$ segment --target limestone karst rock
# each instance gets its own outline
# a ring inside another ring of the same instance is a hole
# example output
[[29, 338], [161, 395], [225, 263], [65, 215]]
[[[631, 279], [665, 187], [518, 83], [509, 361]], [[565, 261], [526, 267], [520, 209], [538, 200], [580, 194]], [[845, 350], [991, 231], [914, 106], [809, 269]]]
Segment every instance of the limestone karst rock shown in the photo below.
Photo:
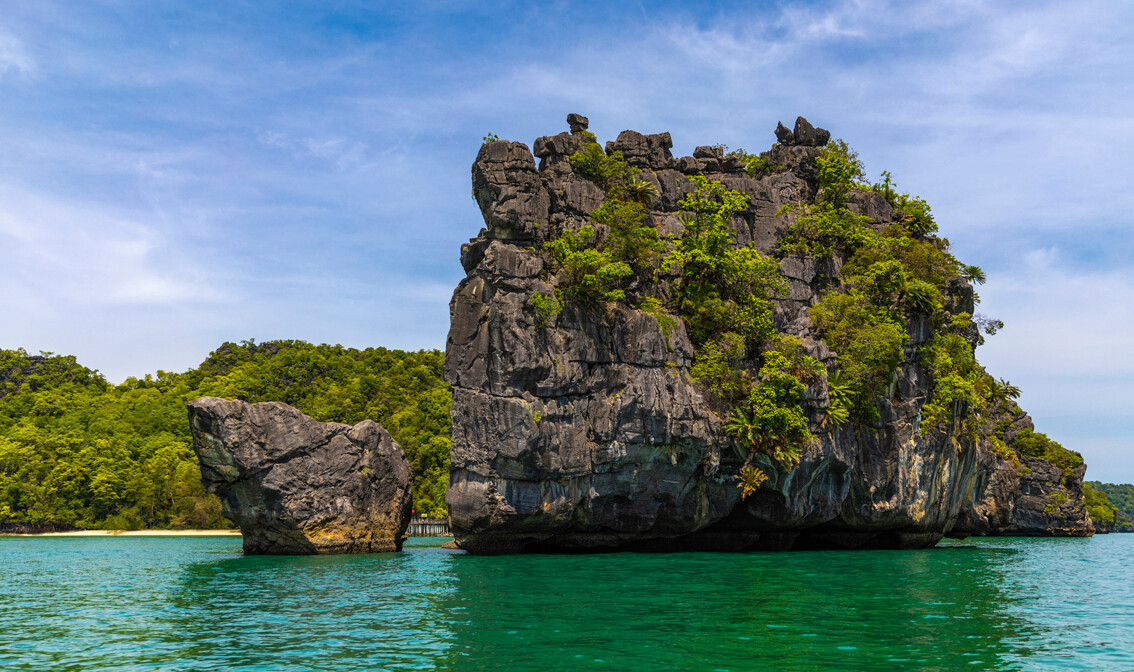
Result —
[[[596, 311], [568, 301], [539, 329], [532, 296], [555, 296], [543, 245], [587, 224], [607, 193], [573, 165], [569, 157], [583, 147], [586, 118], [570, 116], [571, 132], [535, 139], [533, 155], [522, 142], [486, 142], [472, 167], [474, 193], [487, 227], [460, 250], [467, 276], [453, 293], [445, 369], [454, 397], [449, 502], [452, 528], [460, 546], [474, 553], [504, 553], [524, 550], [667, 549], [911, 548], [931, 545], [954, 530], [976, 533], [1014, 533], [1042, 524], [1053, 534], [1090, 534], [1089, 521], [1077, 519], [1074, 477], [1066, 509], [1041, 522], [1029, 513], [1042, 499], [1044, 467], [1001, 474], [1007, 467], [984, 441], [965, 438], [955, 422], [920, 432], [921, 412], [935, 383], [918, 353], [933, 335], [926, 315], [909, 319], [904, 360], [893, 373], [889, 398], [878, 400], [880, 419], [869, 425], [849, 423], [833, 428], [823, 422], [829, 402], [825, 379], [808, 386], [800, 403], [816, 435], [795, 467], [787, 470], [764, 455], [755, 459], [769, 480], [743, 501], [735, 480], [742, 462], [721, 430], [722, 418], [690, 374], [695, 350], [683, 322], [664, 326], [654, 314], [621, 300]], [[618, 153], [656, 189], [647, 217], [662, 235], [681, 235], [680, 200], [695, 189], [689, 177], [700, 173], [750, 197], [731, 222], [736, 243], [772, 256], [796, 214], [779, 214], [781, 206], [813, 200], [819, 190], [816, 158], [831, 135], [799, 117], [793, 131], [777, 127], [778, 144], [762, 156], [773, 169], [750, 175], [741, 161], [717, 147], [698, 147], [692, 156], [673, 158], [671, 135], [624, 131], [604, 149]], [[807, 311], [839, 278], [842, 259], [778, 253], [788, 289], [774, 300], [775, 329], [799, 339], [807, 354], [831, 368], [838, 360], [811, 324]], [[880, 193], [851, 191], [846, 203], [878, 232], [900, 219]], [[946, 315], [962, 320], [973, 312], [973, 288], [959, 276], [942, 291]], [[987, 498], [1000, 507], [1010, 496], [997, 489], [1005, 478], [1014, 503], [1008, 516], [988, 508]], [[663, 300], [671, 289], [663, 278], [651, 291]]]
[[245, 554], [303, 554], [387, 552], [401, 549], [411, 517], [412, 505], [412, 476], [401, 448], [383, 428], [369, 419], [352, 426], [315, 421], [289, 405], [275, 402], [255, 403], [207, 397], [189, 401], [188, 409], [193, 442], [206, 488], [221, 497], [224, 515], [241, 527]]
[[[949, 533], [952, 537], [981, 536], [1079, 536], [1090, 534], [1094, 528], [1085, 508], [1083, 486], [1086, 465], [1069, 466], [1067, 472], [1046, 460], [1027, 456], [1019, 456], [1019, 464], [1001, 458], [986, 444], [981, 443], [981, 466], [970, 503], [963, 507], [956, 523]], [[1007, 403], [1005, 412], [992, 420], [1009, 425], [1004, 437], [1010, 445], [1020, 432], [1034, 429], [1032, 419], [1014, 403]]]

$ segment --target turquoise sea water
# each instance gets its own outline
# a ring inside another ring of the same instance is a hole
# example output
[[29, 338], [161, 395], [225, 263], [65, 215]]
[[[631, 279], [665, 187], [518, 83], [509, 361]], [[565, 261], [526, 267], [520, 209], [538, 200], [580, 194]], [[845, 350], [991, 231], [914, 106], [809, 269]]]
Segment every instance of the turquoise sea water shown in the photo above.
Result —
[[1134, 534], [1085, 539], [986, 539], [952, 543], [922, 551], [678, 554], [541, 555], [473, 557], [439, 548], [444, 539], [411, 539], [404, 554], [319, 557], [242, 557], [239, 538], [0, 538], [0, 670], [18, 670], [708, 670], [1134, 670]]

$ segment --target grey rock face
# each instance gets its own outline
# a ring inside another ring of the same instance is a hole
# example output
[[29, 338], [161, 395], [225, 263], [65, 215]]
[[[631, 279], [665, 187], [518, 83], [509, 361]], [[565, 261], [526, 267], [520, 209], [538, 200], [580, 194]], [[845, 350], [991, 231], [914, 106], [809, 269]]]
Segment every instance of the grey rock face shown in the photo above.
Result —
[[[987, 446], [963, 437], [958, 425], [920, 433], [920, 412], [934, 383], [916, 353], [931, 336], [928, 319], [910, 319], [906, 362], [896, 371], [889, 399], [879, 401], [881, 420], [873, 427], [846, 425], [833, 432], [822, 425], [828, 402], [825, 380], [808, 388], [802, 403], [818, 439], [806, 448], [798, 467], [788, 471], [759, 456], [756, 463], [770, 480], [743, 502], [734, 477], [742, 463], [722, 433], [718, 411], [689, 376], [694, 351], [683, 324], [664, 328], [653, 316], [621, 303], [590, 310], [569, 303], [540, 330], [530, 297], [554, 292], [537, 245], [590, 222], [589, 213], [602, 203], [604, 192], [572, 169], [568, 157], [578, 141], [565, 132], [535, 141], [539, 169], [519, 142], [485, 146], [473, 166], [474, 186], [487, 228], [462, 249], [466, 277], [453, 292], [445, 374], [454, 391], [449, 502], [452, 528], [460, 546], [474, 553], [577, 549], [911, 548], [932, 545], [952, 529], [961, 514], [973, 512], [1000, 468]], [[698, 147], [693, 156], [672, 160], [670, 136], [623, 132], [606, 150], [619, 151], [658, 189], [649, 214], [661, 233], [681, 233], [678, 201], [694, 189], [686, 175], [697, 171], [751, 197], [748, 205], [732, 222], [736, 242], [771, 254], [796, 214], [776, 215], [782, 205], [812, 198], [818, 189], [815, 158], [830, 134], [799, 119], [794, 132], [779, 126], [780, 145], [763, 155], [784, 170], [753, 178], [735, 168], [717, 147]], [[809, 354], [830, 365], [837, 359], [813, 330], [806, 311], [838, 277], [842, 260], [789, 256], [780, 263], [790, 288], [775, 301], [774, 321], [779, 331], [799, 337]], [[853, 193], [850, 205], [883, 227], [898, 218], [878, 194]], [[972, 288], [962, 279], [949, 288], [945, 304], [954, 313], [972, 312]], [[530, 239], [515, 235], [517, 202], [524, 205]], [[653, 292], [669, 292], [664, 281]]]
[[1027, 457], [1020, 458], [1020, 467], [991, 455], [986, 457], [988, 472], [979, 482], [972, 498], [972, 504], [965, 507], [949, 536], [960, 538], [971, 536], [1089, 536], [1097, 532], [1094, 525], [1084, 507], [1082, 480], [1087, 467], [1083, 465], [1075, 469], [1071, 477], [1065, 479], [1061, 470], [1043, 459]]
[[509, 240], [531, 240], [534, 234], [531, 223], [547, 220], [549, 204], [548, 193], [542, 187], [533, 156], [525, 144], [500, 141], [485, 143], [479, 153], [473, 176], [474, 192], [488, 227], [488, 233], [491, 238]]
[[778, 122], [777, 128], [775, 130], [775, 134], [777, 139], [777, 143], [784, 146], [787, 146], [795, 144], [794, 139], [794, 135], [792, 131], [783, 126], [782, 122]]
[[799, 145], [814, 147], [821, 147], [827, 144], [830, 139], [830, 133], [826, 130], [813, 127], [807, 120], [802, 117], [797, 117], [793, 132], [794, 142]]
[[608, 154], [617, 151], [621, 151], [628, 165], [644, 169], [657, 170], [671, 167], [673, 157], [669, 150], [673, 145], [670, 133], [647, 135], [628, 130], [620, 133], [617, 139], [607, 143], [606, 150]]
[[571, 134], [577, 134], [589, 128], [589, 118], [573, 113], [567, 116], [567, 120]]
[[224, 515], [241, 527], [245, 554], [294, 554], [386, 552], [401, 550], [412, 509], [412, 476], [403, 452], [384, 429], [369, 419], [352, 427], [340, 423], [319, 423], [286, 404], [271, 402], [252, 404], [240, 401], [207, 397], [189, 401], [188, 410], [193, 442], [206, 488], [221, 497]]
[[[1091, 536], [1096, 530], [1086, 511], [1083, 490], [1083, 479], [1087, 466], [1083, 464], [1066, 475], [1057, 466], [1037, 457], [1021, 457], [1018, 464], [998, 456], [989, 444], [981, 444], [980, 458], [981, 466], [970, 501], [962, 510], [950, 536], [961, 538], [968, 536]], [[1021, 430], [1033, 428], [1033, 421], [1014, 403], [1010, 403], [1008, 412], [993, 418], [989, 424], [1004, 420], [1011, 423], [1005, 435], [1006, 445], [1015, 449], [1014, 439]]]

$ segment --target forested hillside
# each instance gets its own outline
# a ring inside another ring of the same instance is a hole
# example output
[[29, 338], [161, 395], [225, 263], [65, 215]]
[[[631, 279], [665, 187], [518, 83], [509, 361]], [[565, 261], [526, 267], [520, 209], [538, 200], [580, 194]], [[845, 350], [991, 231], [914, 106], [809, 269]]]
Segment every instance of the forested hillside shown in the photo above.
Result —
[[384, 426], [404, 449], [415, 475], [415, 506], [420, 515], [446, 516], [444, 499], [448, 466], [451, 392], [442, 379], [442, 354], [437, 351], [405, 352], [376, 347], [362, 350], [294, 341], [224, 343], [198, 367], [183, 373], [158, 372], [141, 379], [130, 378], [116, 387], [69, 356], [31, 355], [22, 350], [0, 350], [0, 526], [21, 525], [118, 529], [227, 527], [217, 499], [204, 491], [192, 449], [185, 402], [200, 396], [230, 397], [251, 401], [283, 401], [319, 420], [354, 423], [369, 417]]
[[[1108, 502], [1116, 511], [1114, 515], [1113, 530], [1117, 532], [1134, 532], [1134, 484], [1114, 484], [1095, 481], [1084, 482], [1085, 487], [1090, 488], [1090, 492], [1102, 494]], [[1096, 513], [1091, 512], [1093, 519]]]

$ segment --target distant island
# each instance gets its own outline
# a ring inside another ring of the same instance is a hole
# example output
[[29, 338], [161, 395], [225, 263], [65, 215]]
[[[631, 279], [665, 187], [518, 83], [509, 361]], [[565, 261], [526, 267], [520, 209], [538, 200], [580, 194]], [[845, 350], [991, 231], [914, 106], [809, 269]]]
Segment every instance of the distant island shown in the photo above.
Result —
[[1134, 532], [1134, 485], [1104, 483], [1097, 481], [1088, 481], [1084, 483], [1088, 508], [1092, 518], [1105, 532]]

